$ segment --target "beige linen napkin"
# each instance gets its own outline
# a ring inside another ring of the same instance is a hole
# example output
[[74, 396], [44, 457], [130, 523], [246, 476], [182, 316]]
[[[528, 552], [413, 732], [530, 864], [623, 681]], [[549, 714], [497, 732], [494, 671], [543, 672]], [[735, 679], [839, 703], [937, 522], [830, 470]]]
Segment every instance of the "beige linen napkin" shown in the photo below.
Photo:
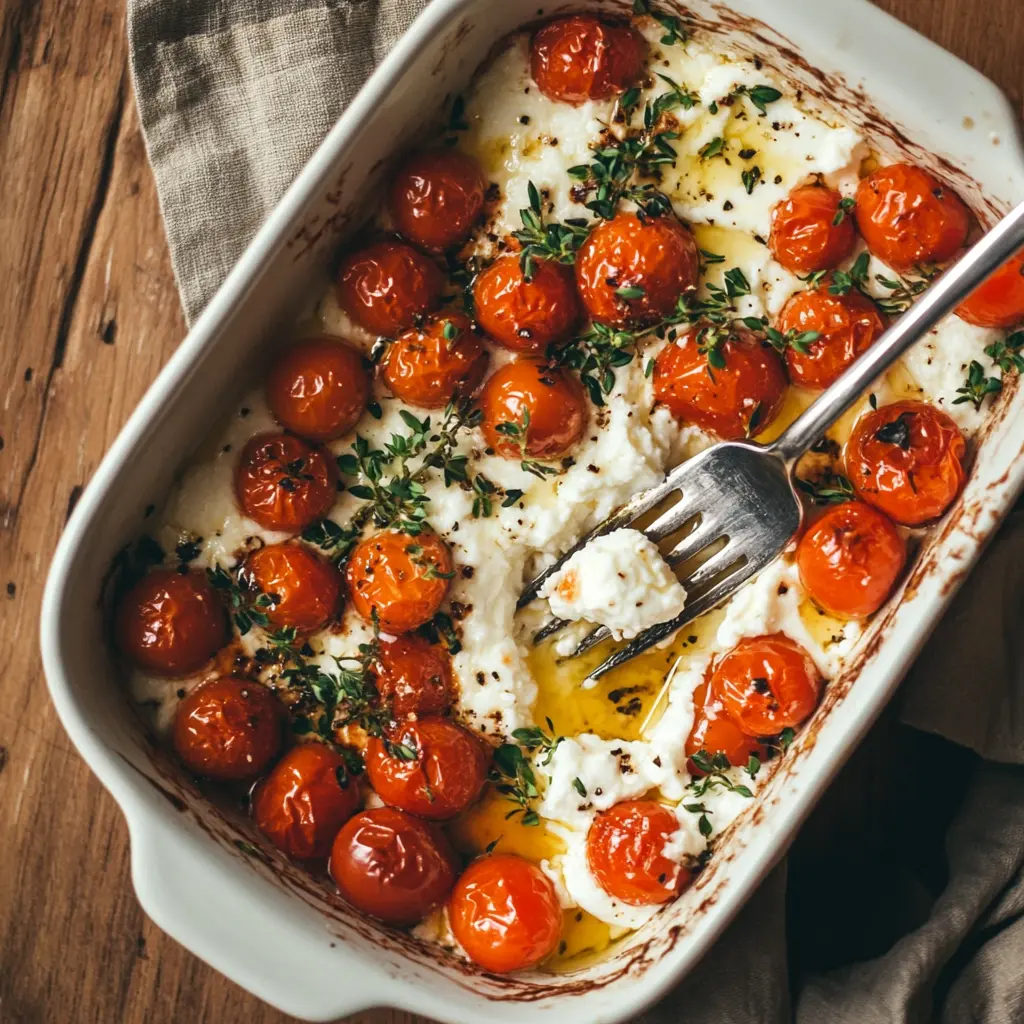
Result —
[[[770, 1023], [796, 1019], [801, 1024], [889, 1024], [903, 1022], [1024, 1022], [1024, 746], [1024, 513], [1008, 523], [938, 629], [889, 712], [830, 791], [795, 846], [692, 975], [642, 1020], [656, 1024]], [[420, 0], [128, 0], [131, 61], [137, 98], [185, 313], [194, 320], [281, 194], [367, 76], [424, 5]]]

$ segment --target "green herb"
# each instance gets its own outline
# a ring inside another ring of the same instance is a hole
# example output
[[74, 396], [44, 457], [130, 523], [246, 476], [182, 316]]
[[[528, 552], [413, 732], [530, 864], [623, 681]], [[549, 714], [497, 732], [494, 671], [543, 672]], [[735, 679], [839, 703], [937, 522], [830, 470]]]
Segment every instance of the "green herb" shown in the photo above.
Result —
[[502, 838], [504, 836], [500, 836], [489, 843], [488, 843], [484, 850], [484, 854], [489, 854], [493, 852]]
[[869, 255], [866, 250], [858, 256], [848, 272], [838, 269], [833, 272], [828, 291], [831, 295], [841, 296], [847, 294], [853, 287], [863, 292], [867, 282], [867, 275], [869, 259]]
[[625, 285], [616, 289], [616, 295], [621, 298], [629, 300], [645, 298], [646, 292], [644, 288], [637, 286]]
[[555, 221], [545, 224], [542, 211], [541, 196], [531, 180], [527, 187], [530, 208], [519, 210], [523, 227], [512, 235], [521, 243], [520, 262], [526, 281], [532, 280], [536, 259], [546, 259], [565, 264], [574, 264], [577, 251], [591, 229], [586, 221], [574, 218], [561, 222]]
[[611, 393], [615, 385], [615, 369], [630, 363], [634, 357], [635, 347], [640, 336], [648, 332], [614, 328], [595, 321], [584, 332], [550, 353], [555, 362], [569, 367], [577, 371], [594, 405], [604, 406], [604, 395]]
[[587, 790], [581, 779], [579, 777], [575, 777], [573, 781], [573, 787], [582, 798], [587, 798]]
[[462, 648], [461, 642], [455, 629], [453, 621], [447, 613], [439, 612], [428, 623], [420, 628], [432, 643], [442, 643], [451, 655], [457, 654]]
[[984, 368], [979, 362], [972, 360], [968, 368], [968, 373], [963, 385], [955, 390], [959, 397], [953, 400], [953, 404], [959, 404], [971, 402], [976, 410], [980, 410], [983, 401], [988, 396], [999, 392], [1002, 387], [1002, 379], [998, 377], [989, 377], [985, 375]]
[[520, 747], [514, 744], [503, 744], [494, 751], [492, 768], [490, 772], [490, 777], [498, 792], [518, 806], [505, 815], [507, 820], [521, 813], [521, 824], [534, 827], [540, 823], [540, 817], [532, 807], [532, 801], [539, 796], [536, 777], [532, 766]]
[[667, 32], [659, 40], [662, 45], [685, 44], [689, 37], [688, 32], [683, 26], [679, 18], [672, 15], [654, 14], [655, 18]]
[[743, 170], [741, 177], [745, 190], [748, 195], [752, 194], [755, 186], [761, 179], [761, 168], [756, 165], [748, 169]]
[[792, 329], [784, 333], [775, 328], [771, 327], [766, 318], [746, 317], [740, 321], [750, 329], [764, 334], [766, 339], [775, 349], [781, 353], [790, 348], [804, 355], [809, 351], [809, 347], [821, 337], [820, 332], [814, 331], [799, 331]]
[[719, 135], [700, 148], [697, 155], [703, 160], [713, 158], [724, 154], [725, 139]]
[[689, 803], [683, 805], [684, 809], [689, 812], [699, 815], [698, 822], [698, 828], [701, 835], [706, 838], [709, 837], [713, 829], [712, 825], [708, 816], [711, 813], [704, 803]]
[[839, 504], [853, 499], [855, 495], [851, 482], [843, 475], [834, 472], [830, 469], [825, 469], [820, 475], [812, 479], [795, 477], [796, 486], [804, 493], [808, 495], [815, 505], [822, 505]]
[[505, 421], [496, 424], [495, 430], [512, 440], [518, 445], [520, 456], [520, 465], [523, 470], [542, 479], [546, 476], [557, 474], [557, 469], [551, 466], [545, 465], [529, 457], [528, 453], [530, 416], [529, 409], [524, 407], [521, 418], [519, 422]]
[[832, 226], [837, 226], [841, 225], [847, 214], [852, 211], [855, 205], [855, 199], [852, 197], [843, 197], [838, 204], [836, 213], [832, 221]]
[[926, 264], [916, 266], [917, 276], [912, 278], [900, 276], [894, 279], [876, 273], [876, 281], [884, 287], [890, 290], [891, 295], [876, 300], [880, 309], [889, 316], [896, 316], [902, 314], [913, 304], [913, 300], [925, 291], [941, 271], [935, 265]]
[[549, 733], [537, 726], [522, 727], [513, 731], [512, 736], [522, 746], [531, 751], [538, 750], [545, 754], [544, 759], [539, 763], [543, 766], [548, 766], [556, 750], [565, 737], [555, 736], [553, 724], [551, 718], [545, 718]]
[[884, 443], [894, 444], [907, 451], [911, 444], [909, 413], [903, 412], [895, 419], [890, 421], [879, 428], [875, 433], [875, 438]]
[[719, 787], [727, 791], [736, 793], [744, 797], [753, 798], [753, 793], [746, 785], [734, 783], [725, 773], [732, 767], [726, 755], [720, 752], [712, 754], [703, 749], [692, 755], [691, 759], [696, 767], [704, 773], [704, 777], [692, 781], [688, 786], [697, 797], [703, 797], [708, 791]]
[[223, 594], [232, 618], [241, 636], [245, 635], [255, 626], [265, 628], [270, 624], [266, 611], [277, 603], [274, 596], [259, 592], [255, 593], [240, 584], [237, 569], [229, 572], [219, 565], [207, 570], [207, 577], [212, 586]]
[[1024, 330], [1019, 330], [985, 347], [984, 351], [1001, 370], [1004, 374], [1015, 371], [1019, 373], [1024, 373], [1024, 336]]
[[302, 538], [325, 551], [336, 561], [340, 561], [347, 557], [358, 541], [361, 531], [361, 525], [342, 528], [331, 519], [323, 519], [313, 523], [302, 532]]
[[341, 745], [338, 749], [343, 762], [337, 768], [335, 774], [340, 787], [344, 789], [357, 777], [364, 772], [365, 766], [361, 754], [353, 748]]
[[763, 115], [767, 114], [766, 105], [781, 98], [782, 94], [778, 89], [765, 85], [760, 85], [750, 88], [741, 85], [729, 95], [736, 97], [746, 95], [758, 111]]
[[748, 762], [744, 769], [752, 779], [756, 777], [761, 767], [761, 761], [754, 753], [749, 756]]
[[723, 255], [714, 253], [704, 249], [700, 249], [699, 252], [705, 265], [711, 265], [725, 262], [725, 256]]

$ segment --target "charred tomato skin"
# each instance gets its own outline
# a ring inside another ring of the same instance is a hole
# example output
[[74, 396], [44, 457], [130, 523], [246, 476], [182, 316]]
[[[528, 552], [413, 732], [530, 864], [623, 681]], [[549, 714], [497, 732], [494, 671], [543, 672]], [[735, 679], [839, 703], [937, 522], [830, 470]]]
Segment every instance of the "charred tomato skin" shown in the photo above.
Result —
[[300, 634], [313, 633], [336, 621], [341, 609], [342, 578], [333, 564], [303, 545], [294, 541], [278, 544], [270, 544], [254, 550], [246, 557], [239, 575], [240, 581], [255, 599], [261, 594], [269, 595], [269, 603], [260, 609], [275, 628], [293, 628]]

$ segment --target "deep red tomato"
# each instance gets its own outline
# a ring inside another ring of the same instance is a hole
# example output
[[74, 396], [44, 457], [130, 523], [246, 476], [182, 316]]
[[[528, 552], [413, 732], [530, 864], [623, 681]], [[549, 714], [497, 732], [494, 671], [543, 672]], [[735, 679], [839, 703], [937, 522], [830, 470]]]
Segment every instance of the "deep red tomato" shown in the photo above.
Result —
[[287, 753], [255, 790], [252, 803], [253, 814], [257, 827], [276, 846], [291, 857], [301, 860], [327, 858], [339, 829], [362, 806], [359, 785], [348, 775], [342, 757], [321, 742], [299, 744]]
[[351, 818], [338, 833], [332, 846], [329, 870], [343, 897], [363, 913], [395, 926], [408, 926], [419, 922], [446, 899], [455, 881], [457, 863], [455, 854], [439, 830], [426, 822], [391, 807], [381, 807], [364, 811]]
[[924, 402], [901, 401], [866, 412], [856, 423], [843, 451], [846, 473], [859, 497], [884, 512], [898, 523], [910, 526], [920, 525], [941, 516], [960, 494], [965, 478], [966, 441], [959, 428], [947, 414]]
[[382, 630], [395, 636], [417, 628], [432, 618], [445, 598], [453, 572], [453, 562], [449, 548], [437, 534], [427, 529], [415, 536], [395, 530], [388, 530], [367, 537], [357, 545], [349, 559], [346, 570], [347, 583], [353, 606], [366, 621], [371, 621], [375, 611]]
[[705, 324], [684, 331], [674, 343], [666, 344], [655, 358], [653, 380], [655, 399], [669, 408], [677, 419], [692, 423], [724, 439], [735, 439], [756, 435], [773, 421], [782, 407], [788, 383], [781, 359], [773, 348], [750, 331], [735, 324], [727, 329]]
[[492, 854], [473, 861], [458, 879], [449, 903], [449, 918], [453, 934], [471, 960], [486, 970], [496, 973], [506, 973], [533, 967], [553, 952], [560, 941], [563, 917], [554, 885], [535, 864], [512, 854]]
[[965, 300], [956, 310], [958, 316], [967, 322], [977, 326], [989, 328], [1010, 328], [1024, 321], [1024, 250], [1007, 262]]
[[856, 194], [856, 218], [859, 229], [871, 253], [897, 271], [906, 271], [923, 262], [943, 262], [952, 258], [964, 244], [969, 230], [969, 212], [955, 192], [922, 168], [906, 164], [895, 164], [878, 169], [861, 181]]
[[376, 685], [381, 697], [390, 704], [393, 714], [399, 719], [414, 715], [436, 714], [447, 710], [452, 701], [452, 681], [450, 656], [444, 648], [415, 633], [407, 633], [393, 640], [381, 639]]
[[274, 627], [291, 627], [304, 634], [318, 631], [337, 619], [341, 608], [341, 575], [333, 564], [298, 542], [267, 545], [253, 551], [247, 556], [240, 573], [240, 581], [250, 592], [254, 600], [261, 594], [269, 595], [271, 604], [259, 607]]
[[117, 644], [122, 654], [140, 669], [163, 676], [184, 676], [195, 672], [208, 662], [229, 640], [229, 623], [223, 602], [204, 574], [194, 571], [183, 574], [168, 569], [155, 569], [143, 577], [120, 599], [115, 618], [115, 631]]
[[255, 779], [264, 771], [280, 750], [285, 712], [275, 695], [261, 684], [229, 676], [225, 676], [204, 682], [189, 692], [178, 705], [173, 727], [173, 743], [176, 753], [188, 769], [197, 775], [220, 781], [240, 782]]
[[840, 208], [842, 196], [834, 189], [819, 185], [805, 185], [795, 189], [773, 209], [769, 245], [775, 259], [786, 269], [796, 274], [807, 274], [827, 269], [833, 269], [849, 255], [855, 242], [856, 232], [852, 213]]
[[369, 781], [380, 798], [387, 804], [431, 820], [445, 820], [461, 812], [478, 797], [486, 780], [488, 757], [481, 742], [466, 729], [446, 719], [428, 716], [415, 721], [397, 723], [387, 730], [385, 737], [371, 737], [366, 754], [366, 767]]
[[763, 748], [756, 738], [746, 735], [726, 711], [720, 697], [710, 695], [709, 682], [711, 671], [694, 691], [695, 722], [686, 741], [685, 750], [689, 758], [688, 769], [692, 775], [699, 776], [704, 774], [692, 760], [694, 754], [703, 751], [710, 755], [723, 754], [732, 766], [743, 766], [747, 764], [751, 755], [760, 756]]
[[665, 856], [664, 849], [669, 837], [680, 828], [679, 820], [668, 808], [651, 800], [626, 800], [595, 816], [587, 836], [587, 859], [591, 872], [603, 890], [614, 898], [633, 906], [657, 905], [672, 900], [689, 882], [692, 873], [678, 863]]

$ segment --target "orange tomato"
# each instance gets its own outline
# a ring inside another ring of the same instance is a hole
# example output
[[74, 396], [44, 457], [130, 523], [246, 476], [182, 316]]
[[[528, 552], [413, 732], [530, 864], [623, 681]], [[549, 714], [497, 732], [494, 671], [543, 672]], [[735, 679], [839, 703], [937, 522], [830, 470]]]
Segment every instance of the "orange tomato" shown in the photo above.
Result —
[[905, 271], [922, 262], [943, 262], [952, 258], [965, 242], [969, 227], [969, 212], [955, 192], [924, 169], [911, 165], [900, 163], [880, 168], [861, 181], [856, 194], [856, 216], [858, 228], [872, 254], [897, 271]]
[[[781, 358], [773, 348], [750, 331], [735, 324], [726, 329], [705, 324], [685, 330], [675, 341], [664, 346], [655, 359], [653, 379], [655, 399], [669, 408], [677, 419], [692, 423], [724, 439], [735, 439], [755, 435], [769, 425], [781, 409], [788, 384]], [[724, 362], [724, 366], [711, 366], [713, 360]]]
[[279, 357], [269, 373], [266, 384], [267, 402], [276, 420], [286, 429], [310, 441], [321, 442], [337, 439], [351, 430], [359, 420], [370, 399], [370, 379], [360, 352], [341, 340], [329, 337], [317, 337], [292, 345]]
[[793, 382], [810, 389], [823, 389], [835, 381], [856, 358], [868, 349], [885, 328], [885, 322], [876, 304], [853, 288], [843, 295], [832, 295], [829, 290], [830, 279], [825, 279], [818, 287], [799, 292], [790, 298], [782, 309], [776, 327], [781, 333], [798, 335], [813, 331], [819, 335], [818, 339], [806, 345], [806, 352], [790, 346], [785, 349], [785, 359], [790, 378]]
[[1024, 321], [1024, 249], [1001, 267], [965, 300], [956, 310], [957, 315], [967, 322], [977, 326], [989, 328], [1010, 328]]
[[527, 280], [522, 269], [520, 256], [514, 252], [499, 257], [475, 279], [473, 291], [474, 305], [478, 322], [487, 334], [505, 348], [517, 352], [541, 353], [547, 346], [567, 339], [580, 318], [580, 306], [572, 270], [556, 262], [540, 259], [534, 261], [531, 279]]
[[899, 524], [919, 526], [942, 515], [958, 496], [965, 480], [966, 441], [959, 428], [947, 414], [924, 402], [901, 401], [867, 412], [858, 419], [844, 449], [846, 474], [860, 498], [884, 512]]
[[406, 926], [416, 924], [448, 897], [455, 880], [457, 858], [446, 840], [434, 826], [394, 808], [382, 807], [364, 811], [351, 818], [338, 832], [331, 850], [329, 870], [342, 896], [360, 911], [391, 925]]
[[614, 898], [633, 906], [657, 905], [673, 899], [689, 881], [691, 873], [664, 855], [664, 847], [670, 835], [680, 829], [679, 821], [669, 809], [652, 800], [626, 800], [595, 816], [587, 836], [587, 859], [591, 872], [603, 890]]
[[196, 775], [220, 781], [249, 781], [260, 775], [280, 751], [285, 713], [276, 696], [263, 685], [231, 676], [225, 676], [204, 682], [189, 692], [179, 703], [175, 717], [172, 736], [175, 751], [186, 767]]
[[489, 358], [471, 321], [461, 311], [433, 315], [420, 326], [411, 328], [399, 336], [388, 348], [381, 365], [381, 374], [392, 393], [408, 404], [430, 409], [443, 408], [458, 394], [469, 395], [475, 391], [483, 377]]
[[616, 327], [651, 324], [674, 311], [678, 298], [697, 287], [699, 268], [697, 245], [690, 231], [672, 215], [642, 219], [632, 212], [619, 212], [612, 220], [600, 221], [580, 247], [575, 264], [578, 288], [585, 307], [594, 320]]
[[272, 603], [261, 609], [274, 627], [291, 627], [304, 634], [318, 631], [337, 619], [341, 606], [341, 576], [334, 565], [301, 544], [290, 542], [267, 545], [253, 551], [247, 556], [240, 572], [240, 581], [255, 596], [266, 593]]
[[414, 633], [408, 633], [389, 641], [381, 639], [376, 684], [382, 700], [389, 702], [395, 718], [403, 718], [413, 715], [436, 714], [447, 710], [452, 700], [452, 682], [450, 657], [445, 649]]
[[440, 717], [425, 717], [418, 720], [399, 723], [388, 729], [385, 736], [371, 738], [366, 752], [366, 768], [369, 781], [380, 798], [389, 805], [431, 820], [445, 820], [461, 812], [478, 797], [486, 779], [488, 758], [480, 741], [466, 729]]
[[155, 569], [140, 579], [119, 601], [115, 618], [115, 633], [118, 647], [124, 656], [141, 669], [162, 676], [184, 676], [195, 672], [208, 662], [229, 640], [229, 624], [223, 602], [204, 574], [193, 571], [183, 574], [167, 569]]
[[412, 243], [428, 250], [444, 250], [465, 240], [483, 207], [487, 183], [479, 166], [471, 157], [452, 149], [435, 149], [412, 154], [396, 172], [390, 188], [390, 212], [397, 230]]
[[685, 745], [685, 751], [690, 759], [687, 766], [690, 774], [700, 777], [703, 773], [692, 760], [693, 755], [703, 750], [710, 755], [723, 754], [732, 766], [746, 766], [751, 755], [761, 756], [762, 747], [755, 737], [747, 736], [725, 710], [721, 699], [710, 695], [710, 672], [694, 691], [695, 721]]
[[533, 967], [553, 952], [561, 937], [562, 913], [553, 884], [535, 864], [512, 854], [490, 854], [471, 863], [457, 881], [449, 903], [449, 918], [453, 934], [471, 960], [486, 970], [496, 973], [506, 973]]
[[776, 205], [772, 212], [769, 246], [775, 259], [786, 269], [796, 274], [807, 274], [835, 267], [849, 255], [854, 245], [856, 234], [852, 212], [840, 209], [841, 195], [833, 189], [819, 185], [806, 185], [794, 189], [787, 198]]
[[235, 493], [241, 512], [267, 529], [278, 531], [299, 531], [327, 514], [336, 499], [338, 474], [334, 457], [289, 434], [264, 434], [251, 438], [242, 451], [235, 475]]
[[742, 639], [733, 649], [721, 657], [714, 666], [709, 681], [710, 696], [721, 701], [725, 711], [736, 721], [742, 731], [751, 736], [773, 736], [788, 728], [795, 728], [810, 716], [817, 704], [822, 680], [813, 661], [804, 649], [782, 633]]
[[342, 757], [325, 745], [317, 742], [299, 744], [287, 753], [255, 790], [252, 803], [253, 814], [257, 827], [272, 843], [292, 858], [306, 860], [328, 857], [335, 837], [342, 826], [361, 806], [359, 787], [348, 775]]
[[414, 629], [430, 620], [437, 611], [446, 596], [453, 571], [451, 553], [444, 541], [429, 529], [414, 537], [398, 530], [387, 530], [363, 539], [355, 548], [347, 564], [346, 574], [349, 592], [357, 612], [368, 622], [376, 614], [382, 630], [396, 636]]
[[508, 423], [512, 430], [525, 431], [525, 454], [530, 458], [553, 459], [566, 454], [581, 438], [587, 422], [587, 403], [582, 387], [576, 378], [566, 371], [532, 358], [519, 358], [500, 367], [486, 382], [480, 397], [483, 418], [481, 426], [488, 446], [504, 458], [521, 458], [520, 436], [513, 436], [497, 428]]
[[375, 334], [392, 337], [413, 325], [417, 317], [437, 309], [444, 285], [444, 278], [438, 266], [429, 258], [410, 246], [400, 242], [383, 241], [352, 253], [343, 260], [337, 280], [337, 292], [340, 305], [358, 325]]
[[862, 502], [850, 501], [830, 508], [805, 531], [797, 546], [796, 559], [802, 583], [813, 600], [824, 610], [835, 616], [846, 618], [862, 618], [873, 614], [886, 600], [902, 571], [906, 560], [906, 546], [898, 530], [884, 514]]

